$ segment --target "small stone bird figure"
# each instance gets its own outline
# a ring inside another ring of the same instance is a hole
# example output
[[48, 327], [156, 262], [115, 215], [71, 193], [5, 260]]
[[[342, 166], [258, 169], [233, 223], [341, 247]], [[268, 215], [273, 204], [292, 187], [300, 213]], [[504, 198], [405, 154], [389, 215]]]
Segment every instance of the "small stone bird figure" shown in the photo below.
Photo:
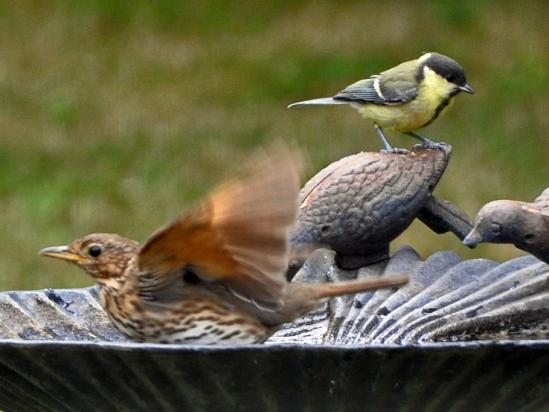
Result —
[[499, 200], [493, 201], [483, 206], [477, 215], [474, 227], [464, 240], [463, 243], [469, 247], [473, 247], [482, 242], [501, 243], [511, 243], [520, 249], [528, 252], [545, 262], [549, 263], [549, 187], [542, 192], [542, 194], [532, 203], [510, 200]]
[[387, 152], [406, 152], [405, 150], [392, 148], [382, 129], [398, 131], [421, 140], [424, 146], [433, 147], [439, 146], [426, 138], [418, 135], [414, 132], [430, 124], [450, 106], [455, 96], [462, 91], [474, 95], [474, 89], [467, 83], [464, 70], [455, 60], [438, 53], [424, 53], [420, 58], [402, 63], [390, 69], [356, 82], [348, 86], [333, 97], [312, 99], [291, 104], [288, 108], [306, 105], [349, 105], [354, 108], [365, 118], [373, 122], [375, 130], [382, 141]]
[[43, 249], [39, 254], [75, 263], [98, 282], [100, 302], [116, 328], [134, 340], [163, 343], [236, 344], [263, 342], [279, 325], [291, 321], [314, 308], [329, 297], [405, 284], [409, 277], [405, 275], [371, 280], [316, 284], [290, 283], [284, 278], [289, 259], [288, 233], [296, 218], [301, 162], [295, 151], [281, 145], [277, 149], [257, 155], [241, 176], [216, 189], [206, 200], [172, 223], [156, 232], [140, 247], [136, 242], [114, 234], [91, 234], [68, 245]]

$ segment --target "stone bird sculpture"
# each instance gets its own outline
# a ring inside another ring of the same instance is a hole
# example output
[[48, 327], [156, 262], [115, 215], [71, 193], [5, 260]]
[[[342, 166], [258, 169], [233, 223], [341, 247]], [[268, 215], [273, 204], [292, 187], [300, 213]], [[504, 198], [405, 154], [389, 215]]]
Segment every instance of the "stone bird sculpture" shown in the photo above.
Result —
[[327, 166], [307, 182], [299, 194], [300, 212], [297, 219], [297, 223], [290, 236], [291, 245], [310, 244], [320, 244], [328, 246], [337, 252], [336, 261], [339, 266], [346, 269], [355, 269], [389, 257], [389, 243], [405, 230], [417, 216], [436, 233], [453, 232], [462, 240], [473, 226], [468, 217], [456, 207], [448, 202], [435, 197], [432, 192], [446, 168], [451, 155], [451, 146], [441, 144], [439, 148], [414, 147], [408, 154], [364, 152], [348, 156]]
[[471, 247], [483, 242], [494, 243], [512, 243], [518, 248], [530, 253], [545, 262], [549, 263], [549, 187], [531, 203], [513, 200], [498, 200], [490, 202], [482, 207], [476, 217], [474, 227], [464, 240], [463, 243]]

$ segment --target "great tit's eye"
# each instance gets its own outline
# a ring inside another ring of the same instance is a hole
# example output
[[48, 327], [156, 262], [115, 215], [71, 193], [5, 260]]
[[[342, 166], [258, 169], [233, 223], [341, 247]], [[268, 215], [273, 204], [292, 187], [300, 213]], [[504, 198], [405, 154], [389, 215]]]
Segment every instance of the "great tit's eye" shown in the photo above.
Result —
[[99, 245], [95, 244], [88, 247], [88, 254], [92, 257], [98, 257], [103, 251], [103, 247]]
[[454, 75], [450, 75], [447, 77], [447, 81], [451, 83], [456, 83], [456, 77]]
[[497, 223], [492, 223], [490, 226], [490, 230], [495, 234], [499, 234], [501, 231], [501, 225]]

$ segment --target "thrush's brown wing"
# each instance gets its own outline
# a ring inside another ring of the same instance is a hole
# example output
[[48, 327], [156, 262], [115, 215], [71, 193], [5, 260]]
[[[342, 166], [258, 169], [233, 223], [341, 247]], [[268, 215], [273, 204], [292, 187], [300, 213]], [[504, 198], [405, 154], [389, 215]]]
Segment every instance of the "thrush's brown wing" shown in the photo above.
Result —
[[212, 193], [207, 200], [184, 216], [152, 235], [140, 251], [139, 258], [139, 267], [141, 271], [140, 289], [150, 299], [162, 299], [162, 295], [173, 293], [173, 288], [182, 287], [182, 270], [193, 273], [203, 282], [218, 282], [230, 288], [236, 295], [240, 294], [257, 302], [276, 306], [280, 301], [285, 281], [284, 275], [288, 262], [288, 232], [296, 217], [301, 159], [297, 151], [284, 146], [280, 146], [270, 152], [256, 155], [240, 177], [227, 183]]

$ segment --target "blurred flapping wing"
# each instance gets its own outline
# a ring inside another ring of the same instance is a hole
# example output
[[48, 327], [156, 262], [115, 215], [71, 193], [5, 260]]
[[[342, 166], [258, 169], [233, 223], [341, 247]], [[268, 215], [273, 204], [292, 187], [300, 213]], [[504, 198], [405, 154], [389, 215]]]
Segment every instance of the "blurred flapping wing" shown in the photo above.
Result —
[[139, 266], [142, 274], [141, 287], [143, 293], [153, 299], [162, 297], [162, 293], [169, 292], [170, 288], [182, 285], [182, 273], [189, 270], [203, 282], [219, 282], [230, 288], [234, 293], [271, 305], [279, 303], [285, 281], [284, 275], [288, 262], [288, 232], [296, 219], [300, 172], [302, 167], [299, 152], [280, 143], [267, 152], [258, 153], [244, 169], [240, 177], [228, 182], [213, 192], [203, 203], [169, 225], [153, 234], [140, 251]]

